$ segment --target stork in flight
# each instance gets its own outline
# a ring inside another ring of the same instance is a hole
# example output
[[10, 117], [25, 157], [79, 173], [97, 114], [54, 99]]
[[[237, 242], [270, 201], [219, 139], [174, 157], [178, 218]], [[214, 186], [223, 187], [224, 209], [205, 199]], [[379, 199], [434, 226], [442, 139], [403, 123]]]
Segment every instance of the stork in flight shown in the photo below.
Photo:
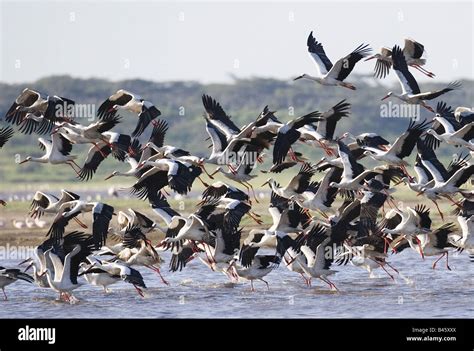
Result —
[[98, 116], [101, 117], [115, 114], [117, 110], [126, 110], [138, 114], [138, 122], [135, 129], [132, 133], [132, 136], [136, 137], [140, 136], [151, 122], [156, 118], [161, 115], [161, 112], [150, 102], [135, 94], [122, 89], [120, 89], [101, 104], [98, 110]]
[[[67, 164], [79, 175], [80, 166], [75, 162], [77, 155], [70, 155], [70, 151], [72, 150], [72, 145], [69, 140], [65, 138], [60, 134], [51, 134], [51, 140], [46, 140], [42, 138], [38, 138], [40, 148], [46, 151], [44, 155], [40, 157], [36, 157], [28, 156], [22, 161], [18, 163], [21, 164], [28, 162], [48, 163], [53, 164]], [[75, 165], [79, 170], [74, 167]]]
[[311, 32], [307, 40], [308, 51], [310, 55], [315, 62], [320, 75], [319, 77], [315, 77], [308, 74], [304, 74], [295, 78], [294, 80], [302, 79], [302, 78], [314, 81], [322, 85], [333, 86], [341, 86], [352, 90], [356, 90], [355, 86], [344, 81], [354, 68], [356, 63], [369, 54], [371, 50], [367, 44], [361, 44], [356, 49], [346, 56], [340, 59], [333, 65], [329, 58], [327, 57], [323, 47], [313, 36], [313, 32]]
[[[403, 52], [408, 66], [413, 67], [430, 78], [434, 78], [435, 74], [426, 70], [422, 66], [426, 64], [426, 59], [422, 57], [425, 52], [424, 46], [420, 43], [412, 39], [407, 38], [404, 45]], [[386, 77], [392, 65], [392, 50], [386, 47], [382, 47], [379, 52], [367, 58], [363, 61], [368, 61], [373, 59], [377, 59], [374, 71], [374, 76], [381, 79]]]
[[9, 285], [17, 281], [18, 280], [22, 280], [27, 282], [32, 283], [34, 282], [34, 278], [27, 274], [22, 272], [18, 269], [10, 269], [0, 266], [0, 288], [2, 289], [4, 296], [4, 300], [8, 300], [8, 298], [5, 292], [5, 286]]
[[395, 45], [392, 51], [393, 69], [394, 69], [402, 89], [402, 94], [393, 93], [391, 90], [382, 100], [384, 100], [392, 96], [409, 104], [419, 104], [435, 114], [435, 110], [424, 101], [434, 99], [450, 91], [458, 89], [461, 87], [461, 83], [457, 81], [452, 82], [445, 88], [437, 91], [421, 93], [420, 89], [416, 80], [409, 70], [404, 54], [399, 46]]

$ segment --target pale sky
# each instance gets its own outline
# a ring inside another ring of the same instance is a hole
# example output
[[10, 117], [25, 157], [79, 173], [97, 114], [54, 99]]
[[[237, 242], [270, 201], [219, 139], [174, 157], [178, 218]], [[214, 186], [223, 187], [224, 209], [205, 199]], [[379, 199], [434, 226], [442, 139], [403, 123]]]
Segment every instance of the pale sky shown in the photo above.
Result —
[[[322, 42], [329, 57], [333, 62], [350, 52], [361, 43], [368, 43], [376, 50], [383, 46], [403, 45], [404, 37], [411, 37], [423, 43], [427, 51], [427, 69], [437, 74], [437, 80], [446, 81], [462, 78], [473, 78], [473, 1], [456, 2], [450, 1], [352, 2], [332, 1], [287, 2], [283, 1], [243, 2], [215, 1], [211, 2], [193, 1], [181, 2], [159, 1], [134, 2], [126, 1], [107, 1], [96, 4], [88, 1], [0, 1], [1, 36], [0, 41], [0, 82], [28, 82], [54, 74], [66, 74], [83, 78], [93, 77], [114, 80], [139, 78], [153, 81], [194, 80], [205, 82], [229, 82], [232, 76], [246, 78], [255, 76], [288, 79], [304, 73], [317, 74], [306, 50], [306, 39], [312, 29], [317, 40]], [[372, 73], [374, 61], [359, 63], [354, 71], [360, 73]], [[421, 74], [415, 74], [418, 80], [425, 80]]]

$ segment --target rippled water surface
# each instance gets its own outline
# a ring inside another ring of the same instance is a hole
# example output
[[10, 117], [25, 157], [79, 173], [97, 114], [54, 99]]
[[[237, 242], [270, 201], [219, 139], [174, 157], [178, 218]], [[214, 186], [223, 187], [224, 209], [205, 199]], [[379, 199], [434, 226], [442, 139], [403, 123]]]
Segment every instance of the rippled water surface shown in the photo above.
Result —
[[[0, 301], [0, 318], [90, 318], [203, 317], [261, 317], [265, 318], [280, 317], [328, 318], [349, 317], [394, 317], [431, 318], [474, 317], [474, 265], [465, 254], [450, 256], [451, 272], [446, 269], [444, 259], [440, 261], [436, 270], [430, 269], [435, 257], [429, 257], [424, 261], [414, 252], [407, 251], [397, 255], [391, 256], [389, 262], [401, 272], [393, 282], [382, 269], [376, 269], [376, 278], [370, 278], [365, 270], [350, 265], [334, 268], [340, 271], [331, 279], [341, 292], [329, 291], [326, 284], [314, 279], [312, 288], [306, 287], [300, 276], [287, 270], [283, 264], [271, 272], [266, 278], [270, 285], [270, 290], [261, 282], [255, 282], [256, 292], [250, 292], [250, 282], [231, 284], [225, 275], [211, 271], [197, 259], [193, 261], [180, 273], [162, 272], [172, 285], [165, 286], [154, 272], [140, 267], [148, 288], [144, 299], [137, 295], [133, 286], [121, 282], [111, 286], [112, 292], [106, 295], [97, 286], [83, 285], [73, 293], [80, 301], [73, 305], [56, 301], [57, 295], [53, 291], [39, 288], [24, 282], [17, 282], [7, 287], [8, 301]], [[14, 267], [19, 261], [2, 261], [2, 266]]]

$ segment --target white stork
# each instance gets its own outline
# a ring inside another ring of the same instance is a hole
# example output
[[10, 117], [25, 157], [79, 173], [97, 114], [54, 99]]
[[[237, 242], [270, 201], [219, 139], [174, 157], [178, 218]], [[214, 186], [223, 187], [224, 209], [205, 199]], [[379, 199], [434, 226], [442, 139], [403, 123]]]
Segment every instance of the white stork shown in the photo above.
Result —
[[[39, 158], [37, 157], [28, 156], [22, 161], [18, 163], [21, 164], [28, 162], [32, 162], [56, 164], [68, 164], [79, 176], [79, 171], [80, 167], [75, 161], [78, 155], [70, 155], [72, 148], [72, 144], [65, 138], [59, 134], [51, 134], [51, 140], [46, 140], [42, 138], [38, 138], [40, 148], [45, 150], [45, 154]], [[75, 165], [78, 169], [74, 168]]]
[[434, 113], [435, 111], [424, 101], [434, 99], [450, 91], [458, 89], [461, 87], [461, 83], [456, 81], [451, 83], [444, 89], [432, 92], [421, 93], [420, 89], [416, 80], [409, 70], [407, 64], [405, 57], [400, 47], [394, 46], [392, 51], [393, 65], [393, 69], [394, 69], [402, 89], [402, 94], [393, 93], [392, 91], [388, 92], [386, 96], [381, 99], [384, 100], [392, 96], [393, 96], [409, 104], [419, 104]]
[[269, 178], [262, 186], [269, 184], [273, 192], [284, 198], [289, 199], [293, 196], [297, 196], [295, 197], [304, 202], [304, 197], [301, 195], [308, 187], [310, 183], [311, 177], [315, 174], [316, 170], [308, 163], [304, 163], [300, 169], [299, 173], [294, 177], [290, 181], [285, 187], [281, 187], [273, 178]]
[[19, 280], [25, 281], [30, 283], [34, 283], [34, 278], [18, 269], [11, 269], [0, 266], [0, 287], [2, 290], [4, 295], [4, 299], [8, 301], [8, 298], [5, 291], [5, 287]]
[[132, 136], [136, 137], [140, 136], [151, 122], [156, 118], [161, 115], [161, 112], [150, 102], [137, 95], [122, 89], [120, 89], [101, 104], [98, 110], [98, 115], [99, 117], [115, 115], [117, 110], [127, 110], [138, 115], [138, 122], [135, 129], [132, 133]]
[[60, 209], [61, 205], [67, 202], [80, 199], [80, 196], [72, 192], [67, 190], [61, 189], [61, 197], [59, 198], [51, 194], [48, 194], [41, 191], [37, 191], [33, 197], [30, 207], [30, 214], [32, 218], [39, 218], [45, 213], [52, 213], [56, 214]]
[[[422, 66], [426, 64], [426, 59], [422, 57], [425, 52], [424, 46], [420, 43], [412, 39], [406, 38], [404, 46], [403, 51], [407, 64], [408, 65], [418, 70], [430, 78], [434, 78], [435, 74], [426, 70]], [[389, 71], [392, 65], [392, 49], [385, 47], [380, 48], [380, 52], [367, 58], [365, 61], [368, 61], [372, 59], [377, 59], [374, 71], [374, 76], [378, 78], [385, 78]]]
[[317, 42], [313, 35], [312, 31], [307, 40], [308, 51], [310, 55], [315, 62], [319, 72], [320, 77], [315, 77], [307, 74], [303, 74], [293, 80], [297, 80], [302, 78], [311, 80], [322, 85], [333, 86], [341, 86], [352, 90], [356, 90], [355, 86], [344, 81], [354, 68], [356, 63], [369, 54], [371, 50], [368, 45], [361, 44], [352, 52], [346, 56], [340, 59], [333, 65], [327, 56], [321, 43]]

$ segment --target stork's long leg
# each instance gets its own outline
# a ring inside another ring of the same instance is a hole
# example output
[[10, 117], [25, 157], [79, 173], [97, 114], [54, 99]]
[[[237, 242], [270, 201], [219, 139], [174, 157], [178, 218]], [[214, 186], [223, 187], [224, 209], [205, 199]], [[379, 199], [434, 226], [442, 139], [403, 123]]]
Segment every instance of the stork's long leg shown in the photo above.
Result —
[[254, 200], [255, 198], [256, 203], [259, 203], [258, 199], [257, 199], [255, 191], [251, 183], [247, 182], [245, 182], [249, 187], [251, 190], [253, 194]]
[[200, 176], [197, 177], [200, 181], [206, 188], [209, 187], [209, 184], [208, 184], [202, 180]]
[[415, 235], [415, 239], [418, 245], [420, 252], [421, 255], [423, 260], [425, 259], [424, 254], [423, 248], [422, 248], [420, 239], [416, 236]]
[[395, 280], [393, 275], [390, 274], [385, 268], [383, 264], [377, 261], [376, 260], [369, 257], [370, 261], [371, 260], [377, 264], [389, 275], [392, 280]]
[[399, 274], [399, 271], [387, 262], [385, 262], [385, 264], [398, 274]]
[[437, 201], [432, 199], [431, 201], [434, 203], [441, 218], [444, 223], [444, 216], [440, 209], [438, 204]]
[[317, 139], [318, 140], [316, 140], [323, 149], [328, 156], [334, 156], [334, 153], [332, 149], [331, 149], [327, 146], [321, 141]]
[[416, 64], [412, 65], [412, 67], [413, 67], [421, 72], [427, 76], [434, 79], [435, 75], [434, 73], [427, 70], [421, 66]]
[[71, 163], [67, 162], [68, 166], [69, 164], [70, 166], [74, 171], [77, 175], [78, 176], [80, 176], [80, 173]]
[[107, 158], [107, 154], [106, 156], [105, 154], [98, 145], [97, 143], [93, 142], [92, 144], [95, 146], [104, 159]]
[[213, 264], [217, 263], [214, 258], [210, 249], [207, 244], [204, 244], [204, 251], [205, 253], [209, 263], [211, 267], [209, 268], [214, 271], [213, 265], [211, 264], [215, 263]]
[[202, 170], [203, 170], [210, 179], [214, 179], [214, 178], [207, 170], [204, 165], [202, 165], [200, 166]]
[[4, 296], [4, 300], [7, 301], [8, 299], [8, 298], [5, 291], [4, 287], [2, 287], [2, 289]]
[[300, 274], [304, 280], [306, 285], [306, 286], [311, 287], [311, 278], [312, 277], [308, 278], [303, 274], [305, 273], [300, 273]]
[[168, 281], [165, 280], [160, 271], [160, 269], [152, 265], [144, 265], [148, 268], [156, 272], [160, 277], [163, 283], [167, 285], [170, 285]]
[[406, 175], [410, 182], [414, 181], [413, 180], [413, 178], [408, 172], [408, 170], [407, 170], [405, 165], [403, 164], [401, 164], [400, 167], [403, 173]]
[[329, 216], [321, 210], [319, 208], [318, 211], [324, 218], [328, 220], [329, 218]]
[[68, 161], [72, 163], [79, 169], [81, 169], [80, 165], [79, 165], [73, 160]]
[[453, 205], [458, 206], [459, 208], [459, 204], [448, 194], [446, 194], [445, 197], [453, 203]]
[[340, 291], [339, 290], [334, 283], [330, 281], [327, 277], [320, 277], [320, 279], [327, 283], [330, 287], [335, 289], [336, 291]]
[[258, 224], [260, 225], [264, 223], [259, 219], [255, 217], [252, 213], [253, 212], [248, 212], [247, 215], [251, 218]]
[[144, 293], [143, 293], [142, 289], [141, 289], [134, 284], [133, 285], [137, 292], [141, 297], [144, 297]]
[[238, 182], [245, 187], [247, 191], [247, 195], [249, 199], [251, 198], [250, 189], [248, 185], [244, 182]]
[[258, 279], [262, 281], [266, 284], [267, 288], [267, 290], [271, 290], [269, 288], [269, 285], [267, 281], [266, 281], [262, 278]]
[[73, 217], [74, 221], [78, 224], [83, 228], [86, 229], [88, 228], [86, 224], [85, 224], [76, 217]]
[[442, 253], [438, 259], [433, 263], [432, 268], [433, 269], [435, 269], [438, 262], [439, 261], [445, 256], [446, 252], [445, 252], [443, 253]]

